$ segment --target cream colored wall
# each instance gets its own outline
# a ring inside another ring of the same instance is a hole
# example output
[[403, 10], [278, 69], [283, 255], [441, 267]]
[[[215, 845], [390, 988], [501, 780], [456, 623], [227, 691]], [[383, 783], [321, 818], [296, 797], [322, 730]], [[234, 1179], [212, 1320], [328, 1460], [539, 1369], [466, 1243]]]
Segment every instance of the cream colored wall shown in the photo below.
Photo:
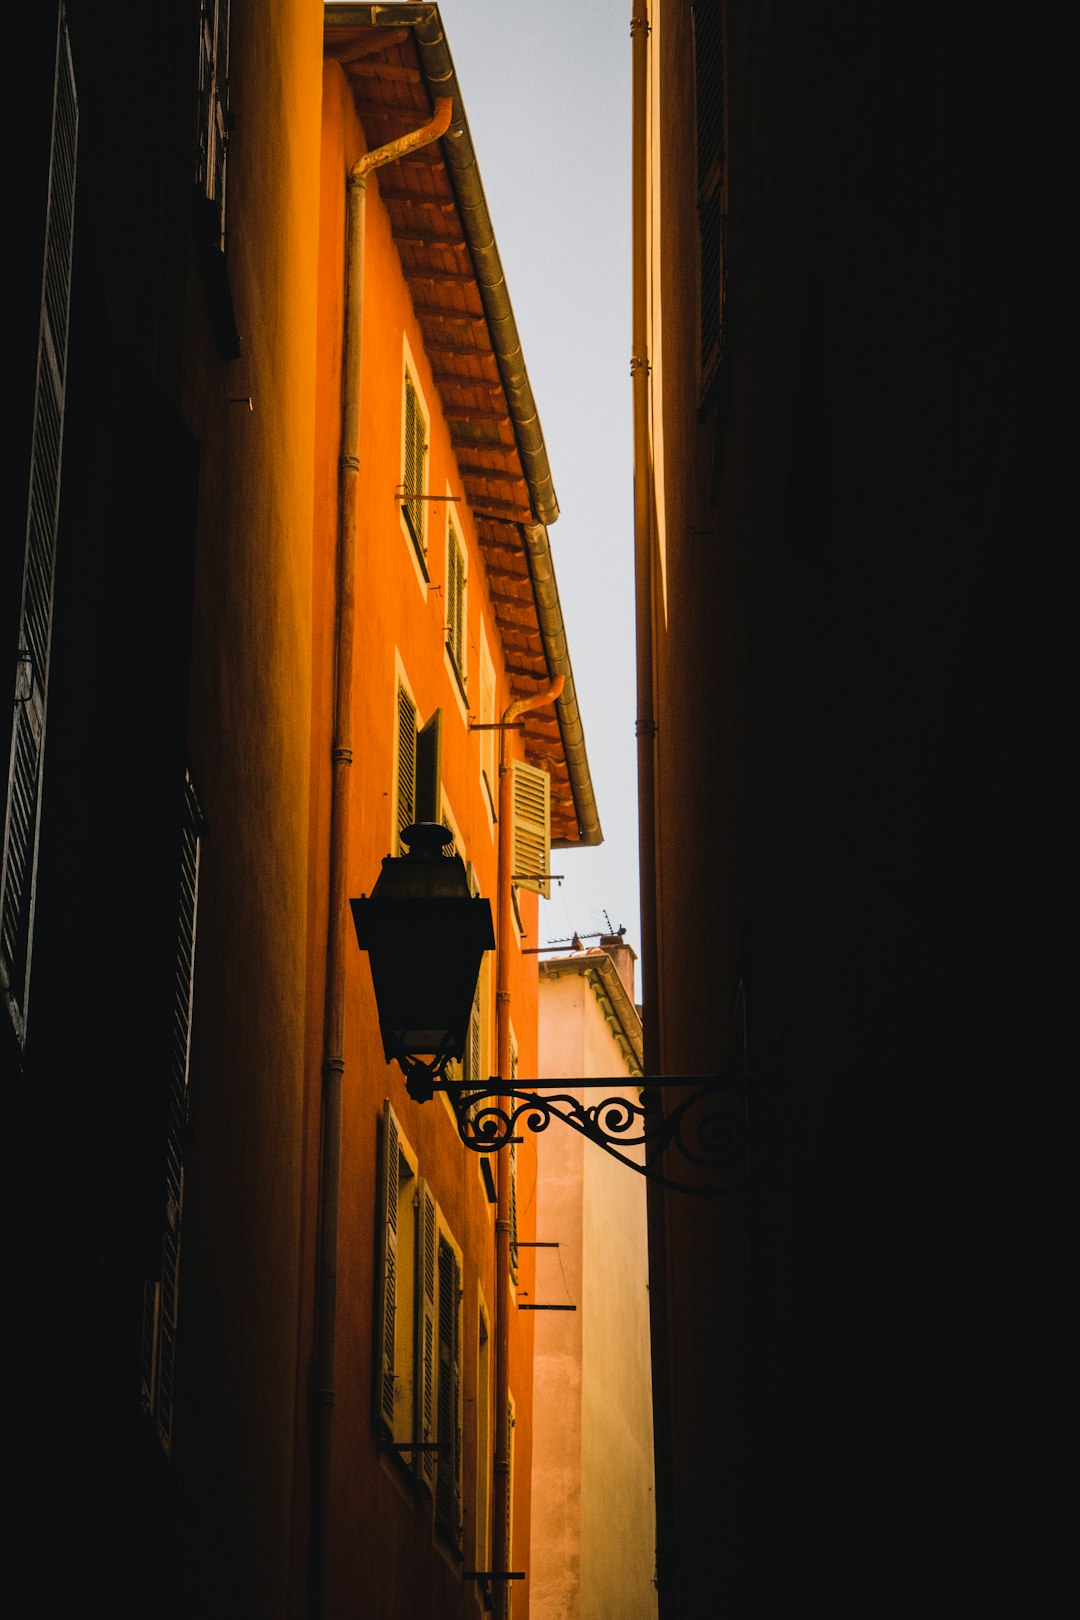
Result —
[[[559, 1241], [560, 1251], [538, 1251], [538, 1302], [576, 1303], [577, 1312], [537, 1312], [534, 1418], [532, 1620], [650, 1620], [655, 1614], [653, 1476], [644, 1180], [566, 1127], [556, 1123], [539, 1137], [538, 1238]], [[582, 972], [570, 971], [556, 979], [542, 974], [540, 997], [540, 1073], [548, 1078], [597, 1077], [627, 1073], [598, 1001]]]

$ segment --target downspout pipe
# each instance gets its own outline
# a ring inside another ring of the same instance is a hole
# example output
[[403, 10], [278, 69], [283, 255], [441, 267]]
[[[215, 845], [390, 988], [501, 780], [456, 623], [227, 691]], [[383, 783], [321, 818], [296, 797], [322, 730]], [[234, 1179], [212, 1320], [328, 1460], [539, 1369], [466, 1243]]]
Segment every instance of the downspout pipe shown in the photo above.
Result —
[[[508, 1151], [497, 1154], [497, 1195], [495, 1237], [495, 1436], [492, 1567], [495, 1572], [508, 1572], [510, 1549], [507, 1531], [510, 1507], [509, 1395], [511, 1175]], [[565, 676], [558, 673], [546, 688], [511, 703], [503, 713], [500, 735], [498, 818], [496, 1006], [498, 1077], [509, 1084], [511, 1065], [510, 1015], [510, 950], [512, 937], [513, 815], [511, 728], [526, 711], [557, 702], [563, 691]], [[508, 1614], [511, 1583], [494, 1581], [499, 1620]], [[510, 1099], [500, 1095], [498, 1107], [506, 1110]]]
[[340, 1182], [341, 1117], [344, 1058], [345, 957], [347, 941], [347, 864], [349, 817], [349, 771], [352, 761], [352, 695], [354, 654], [360, 406], [366, 186], [369, 173], [440, 138], [450, 125], [452, 99], [438, 98], [433, 118], [416, 130], [362, 156], [348, 173], [347, 190], [344, 336], [343, 347], [335, 624], [335, 684], [331, 779], [327, 970], [324, 1007], [324, 1051], [322, 1067], [322, 1124], [313, 1388], [310, 1539], [309, 1548], [309, 1614], [316, 1620], [326, 1615], [329, 1537]]

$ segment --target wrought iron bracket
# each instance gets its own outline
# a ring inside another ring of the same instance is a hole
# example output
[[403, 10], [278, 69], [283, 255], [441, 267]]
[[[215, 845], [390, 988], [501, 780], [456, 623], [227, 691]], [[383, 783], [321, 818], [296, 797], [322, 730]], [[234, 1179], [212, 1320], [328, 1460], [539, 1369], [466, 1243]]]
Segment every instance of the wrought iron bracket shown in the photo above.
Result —
[[[489, 1156], [521, 1138], [524, 1130], [541, 1133], [557, 1119], [648, 1180], [694, 1196], [709, 1197], [746, 1189], [751, 1153], [772, 1130], [759, 1107], [751, 1120], [752, 1082], [744, 1076], [644, 1078], [638, 1101], [625, 1094], [636, 1082], [623, 1078], [536, 1081], [526, 1088], [492, 1079], [483, 1085], [446, 1079], [444, 1059], [430, 1067], [410, 1060], [407, 1088], [416, 1101], [426, 1101], [437, 1091], [445, 1092], [452, 1106], [461, 1143], [475, 1153]], [[607, 1095], [595, 1102], [586, 1101], [584, 1092], [607, 1089]]]
[[398, 1042], [392, 1055], [402, 1069], [406, 1079], [406, 1090], [414, 1102], [421, 1103], [430, 1101], [437, 1089], [445, 1089], [454, 1083], [445, 1081], [445, 1069], [452, 1059], [449, 1051], [444, 1050], [434, 1055], [429, 1063], [407, 1053]]

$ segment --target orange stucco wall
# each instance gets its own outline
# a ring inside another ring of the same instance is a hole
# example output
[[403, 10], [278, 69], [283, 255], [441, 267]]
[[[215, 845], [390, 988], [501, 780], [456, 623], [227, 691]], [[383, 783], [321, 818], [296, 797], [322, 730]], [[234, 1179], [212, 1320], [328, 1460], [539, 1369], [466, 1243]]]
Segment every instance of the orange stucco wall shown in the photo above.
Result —
[[240, 115], [230, 144], [227, 218], [229, 282], [242, 341], [241, 359], [225, 365], [209, 338], [199, 266], [190, 265], [179, 408], [201, 446], [188, 754], [208, 825], [202, 848], [183, 1250], [174, 1467], [180, 1492], [198, 1505], [192, 1527], [195, 1603], [206, 1613], [286, 1614], [290, 1580], [301, 1186], [298, 1152], [304, 1107], [305, 1009], [300, 995], [309, 943], [304, 924], [308, 858], [312, 471], [318, 198], [306, 180], [318, 163], [322, 7], [314, 0], [292, 0], [268, 10], [242, 1], [233, 5], [232, 95]]
[[[367, 959], [351, 945], [346, 968], [346, 1024], [330, 1577], [332, 1612], [343, 1612], [358, 1591], [379, 1616], [478, 1614], [476, 1587], [459, 1579], [459, 1568], [475, 1568], [476, 1371], [479, 1299], [490, 1317], [495, 1309], [494, 1219], [475, 1157], [462, 1148], [442, 1098], [419, 1107], [407, 1097], [402, 1075], [384, 1061]], [[439, 707], [443, 715], [441, 787], [465, 856], [475, 865], [481, 895], [496, 900], [497, 838], [480, 775], [480, 733], [471, 733], [445, 649], [446, 501], [427, 501], [429, 583], [418, 572], [395, 493], [401, 483], [403, 387], [406, 342], [430, 420], [427, 488], [460, 493], [456, 462], [376, 178], [367, 187], [362, 344], [355, 653], [347, 879], [350, 896], [370, 892], [395, 838], [396, 689], [401, 676], [408, 683], [422, 724]], [[376, 1256], [377, 1124], [387, 1097], [462, 1255], [464, 1565], [459, 1567], [434, 1537], [431, 1508], [378, 1449], [371, 1413]], [[347, 171], [363, 150], [363, 136], [341, 68], [329, 63], [324, 71], [319, 237], [318, 334], [313, 537], [309, 812], [312, 850], [307, 893], [307, 1084], [310, 1099], [319, 1097], [324, 994], [334, 647], [333, 640]], [[471, 516], [461, 502], [450, 507], [467, 564], [466, 655], [469, 698], [478, 699], [481, 620], [495, 667], [497, 712], [511, 701]], [[510, 1386], [517, 1408], [514, 1568], [526, 1567], [531, 1389], [531, 1323], [513, 1313]], [[523, 956], [511, 940], [511, 1015], [522, 1075], [536, 1072], [536, 959]], [[308, 1109], [305, 1145], [305, 1291], [313, 1298], [319, 1109]], [[518, 1149], [521, 1237], [530, 1233], [535, 1155], [529, 1142]], [[492, 972], [484, 1047], [494, 1063], [494, 978]], [[535, 937], [536, 898], [520, 896], [524, 928]], [[515, 1592], [516, 1620], [526, 1613], [524, 1592]]]

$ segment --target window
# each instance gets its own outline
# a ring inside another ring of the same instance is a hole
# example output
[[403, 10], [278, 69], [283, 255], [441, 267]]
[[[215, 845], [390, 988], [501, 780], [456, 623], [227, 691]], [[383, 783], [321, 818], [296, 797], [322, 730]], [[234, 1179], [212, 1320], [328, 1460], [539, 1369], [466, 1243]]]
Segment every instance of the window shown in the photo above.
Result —
[[225, 232], [226, 166], [229, 128], [229, 56], [230, 0], [201, 0], [199, 30], [196, 182], [207, 209], [208, 233], [217, 249], [224, 254]]
[[693, 11], [697, 161], [697, 196], [700, 260], [700, 346], [702, 395], [710, 389], [724, 350], [725, 248], [727, 193], [725, 21], [723, 0], [695, 0]]
[[197, 238], [204, 276], [211, 325], [221, 358], [232, 361], [240, 356], [240, 340], [226, 265], [226, 205], [228, 144], [232, 121], [229, 105], [230, 0], [200, 0], [195, 128], [195, 184], [199, 226]]
[[463, 1065], [463, 1078], [466, 1083], [478, 1085], [482, 1083], [481, 992], [481, 981], [478, 976], [470, 1017], [466, 1049]]
[[27, 519], [21, 571], [13, 703], [0, 865], [0, 990], [20, 1045], [25, 1044], [29, 997], [33, 925], [61, 471], [73, 233], [78, 110], [65, 15], [61, 7], [58, 21], [48, 179], [48, 194], [29, 475]]
[[[506, 1497], [506, 1550], [507, 1568], [513, 1570], [513, 1511], [515, 1463], [514, 1431], [516, 1426], [516, 1409], [513, 1395], [508, 1391], [508, 1400], [504, 1418], [506, 1429], [507, 1486]], [[506, 1613], [509, 1614], [511, 1609], [511, 1592], [510, 1583], [504, 1583]]]
[[[510, 1222], [509, 1247], [509, 1267], [511, 1284], [516, 1288], [519, 1280], [519, 1261], [517, 1195], [517, 1161], [516, 1144], [512, 1139], [508, 1151]], [[515, 1087], [518, 1070], [518, 1056], [516, 1042], [511, 1034], [510, 1049], [510, 1068], [509, 1081], [511, 1088]]]
[[435, 1497], [435, 1526], [457, 1547], [461, 1538], [461, 1382], [460, 1369], [461, 1271], [456, 1253], [444, 1234], [440, 1234], [438, 1246], [438, 1444]]
[[380, 1151], [379, 1218], [382, 1247], [378, 1277], [378, 1348], [375, 1383], [376, 1422], [383, 1439], [400, 1454], [407, 1467], [421, 1466], [422, 1454], [406, 1449], [416, 1441], [425, 1439], [422, 1407], [417, 1412], [417, 1385], [424, 1389], [423, 1373], [417, 1376], [424, 1352], [422, 1306], [424, 1287], [418, 1276], [422, 1267], [422, 1220], [415, 1158], [406, 1144], [389, 1103], [384, 1103]]
[[449, 523], [447, 537], [446, 602], [446, 647], [464, 699], [466, 695], [466, 658], [465, 565], [463, 552], [452, 523]]
[[461, 1533], [461, 1255], [443, 1222], [430, 1185], [419, 1175], [417, 1161], [405, 1141], [392, 1107], [385, 1101], [380, 1144], [379, 1205], [380, 1253], [377, 1270], [377, 1355], [374, 1368], [374, 1410], [376, 1427], [384, 1445], [434, 1498], [436, 1526], [457, 1546]]
[[188, 1086], [200, 847], [203, 819], [190, 775], [186, 785], [181, 828], [176, 949], [171, 1038], [169, 1096], [165, 1175], [165, 1202], [160, 1277], [144, 1283], [141, 1390], [142, 1409], [153, 1419], [160, 1442], [167, 1455], [171, 1452], [175, 1355], [179, 1305], [180, 1252], [184, 1185], [183, 1150], [188, 1118]]
[[437, 708], [424, 726], [418, 729], [416, 705], [404, 684], [399, 682], [397, 690], [397, 716], [396, 825], [398, 839], [397, 850], [401, 852], [400, 835], [416, 821], [438, 822], [441, 818], [441, 760], [442, 710]]
[[479, 663], [479, 720], [482, 727], [487, 728], [479, 730], [481, 779], [492, 823], [497, 820], [495, 756], [497, 732], [493, 728], [495, 720], [495, 684], [494, 669], [483, 624], [481, 620]]
[[404, 383], [404, 435], [401, 496], [403, 517], [412, 541], [425, 581], [428, 577], [426, 561], [427, 551], [425, 520], [427, 441], [427, 421], [420, 394], [411, 371], [406, 367]]
[[[470, 1017], [465, 1054], [462, 1066], [462, 1079], [479, 1085], [483, 1079], [483, 1010], [487, 1002], [487, 989], [490, 973], [490, 963], [485, 955], [477, 980]], [[466, 868], [469, 893], [475, 897], [479, 895], [479, 883], [473, 863], [469, 861]]]
[[512, 796], [514, 821], [512, 882], [550, 898], [550, 782], [546, 772], [516, 759], [512, 764]]
[[490, 1569], [491, 1422], [491, 1342], [487, 1315], [481, 1302], [478, 1317], [477, 1396], [476, 1401], [476, 1509], [475, 1568], [480, 1571]]

